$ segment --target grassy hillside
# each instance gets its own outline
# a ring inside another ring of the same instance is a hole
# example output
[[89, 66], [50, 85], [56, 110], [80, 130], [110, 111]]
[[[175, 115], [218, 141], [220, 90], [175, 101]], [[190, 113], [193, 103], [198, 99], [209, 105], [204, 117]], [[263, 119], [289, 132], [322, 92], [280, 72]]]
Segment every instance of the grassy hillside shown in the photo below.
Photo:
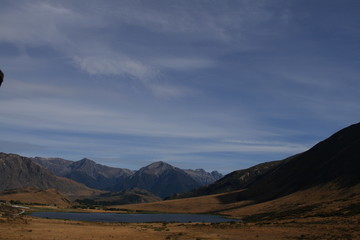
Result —
[[259, 203], [250, 200], [244, 201], [237, 201], [238, 195], [241, 194], [242, 190], [227, 193], [210, 195], [206, 196], [157, 202], [151, 203], [115, 206], [111, 206], [136, 211], [164, 212], [183, 213], [214, 213], [226, 215], [237, 218], [245, 219], [249, 221], [266, 220], [276, 220], [289, 218], [316, 217], [349, 216], [356, 216], [360, 217], [360, 184], [354, 186], [350, 188], [340, 188], [335, 184], [329, 184], [315, 187], [284, 196], [270, 201]]
[[38, 204], [42, 205], [55, 206], [63, 208], [71, 207], [71, 201], [69, 200], [63, 195], [54, 189], [41, 190], [35, 189], [17, 189], [15, 190], [7, 190], [0, 193], [0, 200], [17, 202], [21, 204], [25, 203], [26, 204]]

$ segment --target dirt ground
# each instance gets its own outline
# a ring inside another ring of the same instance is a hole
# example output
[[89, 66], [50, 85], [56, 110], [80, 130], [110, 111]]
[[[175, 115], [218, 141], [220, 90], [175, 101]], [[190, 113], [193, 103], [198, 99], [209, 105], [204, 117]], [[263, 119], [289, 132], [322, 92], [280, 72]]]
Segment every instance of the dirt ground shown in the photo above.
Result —
[[97, 223], [81, 222], [65, 220], [55, 220], [35, 218], [27, 216], [23, 216], [15, 219], [0, 219], [0, 240], [7, 240], [97, 240], [120, 239], [124, 240], [143, 239], [153, 240], [157, 239], [180, 240], [190, 239], [199, 240], [218, 240], [223, 239], [229, 240], [236, 239], [255, 240], [264, 239], [268, 240], [295, 239], [360, 239], [360, 219], [355, 217], [346, 219], [342, 218], [316, 218], [299, 221], [290, 220], [274, 222], [238, 223], [220, 223], [216, 224], [202, 223], [110, 223]]

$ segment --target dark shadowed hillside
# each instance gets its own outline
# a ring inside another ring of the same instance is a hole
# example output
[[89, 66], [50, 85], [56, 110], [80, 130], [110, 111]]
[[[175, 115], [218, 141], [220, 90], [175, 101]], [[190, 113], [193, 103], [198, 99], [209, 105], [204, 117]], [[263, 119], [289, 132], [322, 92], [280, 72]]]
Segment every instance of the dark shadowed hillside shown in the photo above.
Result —
[[319, 143], [306, 152], [295, 156], [284, 164], [275, 172], [264, 179], [255, 183], [249, 190], [247, 194], [258, 196], [260, 198], [272, 198], [289, 194], [299, 190], [307, 189], [314, 186], [323, 185], [331, 182], [335, 184], [340, 188], [350, 187], [360, 183], [360, 123], [350, 126], [336, 133], [327, 139]]
[[130, 204], [141, 203], [145, 203], [152, 202], [161, 201], [161, 198], [143, 189], [135, 188], [127, 190], [126, 190], [119, 192], [112, 192], [104, 193], [95, 197], [78, 200], [76, 201], [82, 204], [93, 205], [103, 205], [101, 206], [114, 205]]
[[114, 168], [98, 164], [93, 161], [85, 158], [79, 161], [74, 162], [68, 166], [69, 172], [64, 176], [76, 181], [84, 184], [92, 188], [104, 190], [110, 190], [118, 182], [123, 181], [133, 174], [133, 171], [126, 169], [118, 168]]

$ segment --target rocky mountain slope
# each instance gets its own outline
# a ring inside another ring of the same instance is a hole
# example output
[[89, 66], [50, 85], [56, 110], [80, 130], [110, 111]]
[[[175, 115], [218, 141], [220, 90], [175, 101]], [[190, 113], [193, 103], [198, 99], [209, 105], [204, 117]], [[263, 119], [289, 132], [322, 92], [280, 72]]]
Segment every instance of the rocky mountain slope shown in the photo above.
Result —
[[198, 169], [194, 170], [190, 169], [184, 169], [185, 172], [189, 175], [196, 181], [201, 185], [207, 185], [213, 183], [217, 180], [223, 177], [223, 175], [216, 171], [213, 171], [209, 173], [202, 169]]
[[42, 190], [53, 188], [64, 194], [69, 195], [90, 195], [96, 192], [95, 191], [81, 184], [66, 178], [62, 178], [55, 175], [48, 170], [32, 161], [30, 158], [23, 157], [15, 154], [10, 154], [0, 153], [0, 191], [5, 190], [11, 189], [26, 188], [34, 188]]
[[41, 165], [55, 174], [55, 175], [63, 177], [69, 172], [68, 167], [69, 165], [73, 163], [73, 161], [67, 160], [60, 158], [50, 158], [34, 157], [36, 158], [31, 158], [33, 161]]
[[68, 178], [78, 182], [82, 183], [91, 188], [103, 190], [111, 190], [113, 187], [115, 185], [133, 174], [133, 171], [126, 169], [118, 168], [114, 168], [99, 164], [89, 159], [85, 158], [81, 160], [76, 162], [57, 158], [43, 158], [37, 157], [32, 159], [46, 168], [51, 171], [58, 176]]

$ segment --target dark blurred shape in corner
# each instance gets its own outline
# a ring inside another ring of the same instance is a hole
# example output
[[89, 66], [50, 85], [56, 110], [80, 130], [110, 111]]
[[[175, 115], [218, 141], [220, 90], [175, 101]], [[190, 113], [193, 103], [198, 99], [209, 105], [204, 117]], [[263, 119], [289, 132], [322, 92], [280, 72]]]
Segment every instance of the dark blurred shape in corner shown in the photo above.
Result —
[[0, 69], [0, 86], [1, 86], [4, 78], [4, 74]]

